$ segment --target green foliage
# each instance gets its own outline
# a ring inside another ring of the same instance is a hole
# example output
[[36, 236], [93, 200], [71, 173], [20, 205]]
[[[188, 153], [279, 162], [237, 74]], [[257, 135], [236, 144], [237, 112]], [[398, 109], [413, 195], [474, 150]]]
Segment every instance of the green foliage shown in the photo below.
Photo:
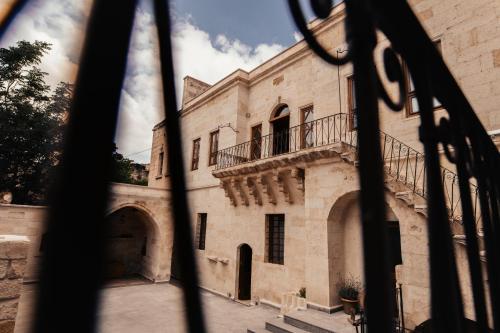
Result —
[[[52, 93], [45, 81], [47, 74], [38, 68], [44, 55], [50, 51], [51, 45], [45, 42], [37, 41], [32, 43], [25, 41], [19, 41], [16, 45], [5, 48], [0, 48], [0, 192], [7, 191], [12, 192], [14, 204], [45, 204], [46, 191], [50, 186], [51, 176], [58, 162], [62, 148], [63, 128], [70, 109], [73, 90], [73, 84], [60, 82]], [[131, 160], [125, 158], [117, 152], [115, 147], [112, 158], [113, 162], [113, 182], [133, 183]]]
[[127, 158], [123, 157], [123, 155], [117, 152], [117, 147], [115, 143], [113, 147], [112, 158], [112, 171], [111, 180], [112, 182], [125, 183], [144, 186], [148, 186], [148, 182], [147, 178], [141, 179], [135, 179], [132, 175], [134, 170], [134, 166], [138, 166], [133, 161]]
[[110, 181], [114, 182], [125, 183], [129, 183], [131, 184], [133, 180], [131, 175], [132, 173], [132, 162], [130, 159], [124, 158], [122, 154], [118, 153], [116, 145], [114, 145], [112, 155], [112, 173]]
[[358, 300], [359, 298], [359, 294], [362, 288], [362, 284], [359, 280], [359, 279], [354, 277], [350, 275], [346, 278], [342, 278], [340, 281], [339, 296], [342, 298], [349, 300]]
[[137, 185], [144, 186], [148, 186], [148, 179], [143, 178], [143, 179], [136, 180], [132, 180], [132, 184]]
[[[64, 114], [68, 112], [72, 86], [62, 82], [51, 97], [50, 88], [45, 82], [46, 73], [42, 71], [37, 67], [41, 62], [42, 58], [50, 49], [50, 44], [38, 41], [32, 43], [25, 41], [20, 41], [14, 46], [6, 48], [0, 48], [0, 191], [10, 191], [13, 195], [13, 202], [23, 204], [36, 204], [43, 203], [45, 191], [50, 180], [51, 171], [57, 163], [62, 139], [62, 127], [64, 123]], [[64, 94], [57, 91], [64, 88]], [[65, 99], [60, 99], [63, 94]]]

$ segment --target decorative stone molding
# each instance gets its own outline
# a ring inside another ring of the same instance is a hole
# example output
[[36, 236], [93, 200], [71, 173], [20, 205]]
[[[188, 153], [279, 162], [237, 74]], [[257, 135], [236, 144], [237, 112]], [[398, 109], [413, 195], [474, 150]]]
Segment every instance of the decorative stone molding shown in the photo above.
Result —
[[26, 267], [29, 244], [28, 238], [24, 236], [2, 235], [0, 238], [0, 332], [13, 333], [14, 329], [23, 280], [24, 272]]
[[214, 263], [217, 263], [218, 259], [216, 256], [206, 256], [206, 258], [210, 261]]
[[249, 204], [249, 200], [247, 194], [244, 189], [244, 186], [241, 179], [233, 179], [232, 182], [233, 186], [239, 194], [242, 202], [245, 206], [248, 206]]
[[290, 174], [290, 170], [284, 170], [278, 172], [274, 172], [272, 176], [273, 181], [276, 183], [278, 188], [279, 192], [283, 193], [285, 200], [285, 202], [292, 204], [293, 204], [293, 195], [291, 194], [291, 190], [287, 181], [286, 180], [286, 174]]
[[343, 153], [352, 149], [348, 146], [341, 143], [335, 143], [328, 146], [324, 146], [312, 149], [301, 150], [297, 152], [291, 153], [286, 155], [282, 155], [262, 160], [257, 160], [243, 164], [236, 165], [228, 168], [213, 171], [212, 175], [217, 178], [224, 178], [265, 172], [288, 167], [297, 167], [305, 163], [312, 163], [323, 159], [339, 157]]
[[237, 205], [236, 197], [231, 189], [229, 181], [227, 181], [221, 180], [220, 187], [224, 189], [225, 193], [225, 196], [229, 198], [232, 205], [236, 207]]
[[255, 204], [260, 205], [262, 205], [262, 198], [260, 190], [257, 184], [257, 182], [256, 177], [247, 177], [245, 182], [247, 185], [250, 194], [254, 197], [255, 203]]
[[409, 206], [414, 206], [415, 204], [414, 195], [412, 191], [403, 191], [401, 192], [396, 192], [395, 195], [396, 199], [399, 199], [403, 201]]
[[277, 200], [276, 195], [273, 190], [269, 179], [270, 178], [268, 175], [264, 174], [259, 177], [257, 177], [257, 182], [262, 189], [262, 192], [267, 195], [268, 201], [268, 202], [272, 204], [276, 204]]
[[297, 190], [303, 193], [304, 193], [305, 187], [305, 182], [304, 184], [305, 177], [305, 173], [304, 169], [298, 168], [293, 168], [290, 173], [291, 177], [295, 180]]

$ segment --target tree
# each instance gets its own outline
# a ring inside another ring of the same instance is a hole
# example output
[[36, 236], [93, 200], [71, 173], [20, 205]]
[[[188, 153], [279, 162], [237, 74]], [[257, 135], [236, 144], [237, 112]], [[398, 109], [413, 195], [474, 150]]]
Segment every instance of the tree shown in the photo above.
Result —
[[130, 159], [124, 158], [122, 154], [118, 153], [116, 143], [113, 147], [112, 158], [112, 173], [110, 181], [114, 182], [125, 183], [133, 183], [132, 176], [131, 177], [132, 171], [132, 162]]
[[42, 71], [37, 67], [41, 62], [42, 58], [50, 49], [50, 44], [39, 41], [34, 42], [20, 41], [14, 46], [6, 48], [0, 48], [0, 191], [10, 191], [13, 195], [13, 202], [23, 204], [38, 204], [44, 202], [44, 196], [50, 180], [51, 171], [57, 163], [62, 137], [62, 128], [65, 116], [69, 109], [71, 90], [71, 85], [60, 83], [51, 97], [50, 88], [45, 82], [46, 73]]
[[140, 164], [134, 163], [135, 162], [123, 156], [123, 155], [117, 152], [117, 148], [116, 144], [113, 144], [112, 161], [112, 173], [110, 181], [114, 182], [131, 184], [144, 186], [148, 185], [148, 178], [138, 179], [133, 175], [134, 171], [140, 168], [144, 168], [144, 166]]

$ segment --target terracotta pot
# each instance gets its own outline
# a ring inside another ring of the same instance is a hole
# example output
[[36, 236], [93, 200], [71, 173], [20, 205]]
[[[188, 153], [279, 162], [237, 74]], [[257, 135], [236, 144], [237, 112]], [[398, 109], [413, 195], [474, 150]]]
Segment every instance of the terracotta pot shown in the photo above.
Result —
[[351, 315], [354, 310], [354, 313], [357, 313], [359, 306], [359, 300], [353, 300], [345, 299], [341, 297], [342, 298], [340, 298], [343, 305], [344, 312], [347, 314]]

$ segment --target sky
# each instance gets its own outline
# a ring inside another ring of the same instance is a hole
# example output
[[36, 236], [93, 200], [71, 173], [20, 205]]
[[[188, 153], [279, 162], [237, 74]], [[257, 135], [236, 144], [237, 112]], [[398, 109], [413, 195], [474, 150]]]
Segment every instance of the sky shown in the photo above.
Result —
[[[181, 99], [182, 78], [189, 75], [211, 84], [215, 83], [238, 68], [249, 71], [302, 38], [293, 23], [285, 0], [171, 0], [172, 40], [174, 56], [177, 99]], [[118, 149], [123, 155], [140, 163], [149, 163], [153, 126], [163, 119], [163, 105], [161, 101], [161, 80], [159, 74], [158, 43], [150, 1], [142, 0], [136, 13], [127, 67], [127, 73], [122, 92], [116, 139]], [[33, 41], [38, 40], [50, 42], [52, 46], [51, 52], [44, 57], [41, 67], [48, 74], [47, 81], [53, 88], [59, 81], [74, 82], [77, 73], [82, 41], [91, 7], [91, 0], [32, 0], [16, 19], [0, 42], [0, 47], [8, 47], [21, 40]], [[312, 18], [311, 11], [305, 0], [301, 0], [308, 17]], [[13, 0], [0, 0], [0, 14], [3, 7]]]

